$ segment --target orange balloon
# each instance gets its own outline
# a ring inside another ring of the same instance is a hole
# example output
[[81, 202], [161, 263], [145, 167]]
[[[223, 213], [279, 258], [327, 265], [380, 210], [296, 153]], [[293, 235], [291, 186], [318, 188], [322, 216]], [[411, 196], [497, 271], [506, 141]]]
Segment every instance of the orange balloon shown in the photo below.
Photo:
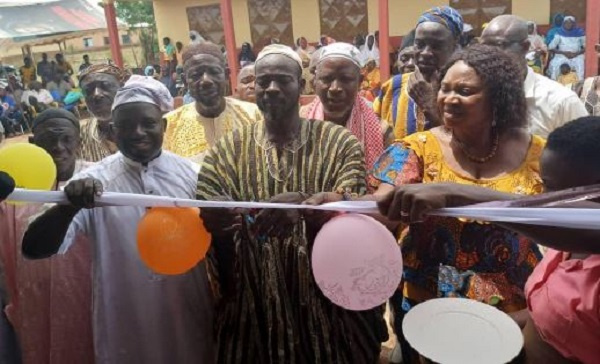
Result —
[[199, 208], [152, 208], [147, 212], [138, 225], [137, 236], [138, 251], [142, 260], [150, 269], [159, 274], [172, 275], [183, 274], [198, 264], [205, 256], [210, 246], [211, 236], [205, 228], [199, 214]]

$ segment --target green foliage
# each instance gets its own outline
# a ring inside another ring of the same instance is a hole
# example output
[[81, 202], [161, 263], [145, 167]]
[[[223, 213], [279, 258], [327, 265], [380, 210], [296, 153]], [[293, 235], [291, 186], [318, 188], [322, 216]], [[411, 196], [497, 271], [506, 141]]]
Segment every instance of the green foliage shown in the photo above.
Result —
[[118, 18], [124, 21], [131, 27], [139, 26], [140, 24], [145, 23], [153, 27], [155, 24], [154, 12], [152, 2], [146, 1], [116, 1], [116, 11]]
[[143, 51], [145, 64], [151, 64], [155, 63], [156, 55], [155, 49], [159, 49], [157, 38], [156, 24], [154, 16], [154, 12], [152, 2], [148, 1], [116, 1], [115, 5], [117, 17], [128, 24], [130, 31], [138, 34]]

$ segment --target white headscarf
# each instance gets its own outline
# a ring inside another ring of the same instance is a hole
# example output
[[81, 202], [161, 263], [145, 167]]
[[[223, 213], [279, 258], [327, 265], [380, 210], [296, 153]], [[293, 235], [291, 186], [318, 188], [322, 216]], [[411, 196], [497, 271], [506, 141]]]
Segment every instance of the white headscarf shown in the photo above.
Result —
[[167, 88], [160, 82], [151, 77], [136, 75], [132, 75], [122, 88], [117, 91], [112, 108], [113, 112], [118, 107], [124, 104], [139, 102], [147, 103], [155, 105], [164, 113], [166, 113], [173, 110], [173, 98]]
[[536, 23], [532, 21], [528, 21], [527, 24], [528, 26], [532, 25], [534, 29], [533, 34], [528, 34], [528, 39], [530, 43], [530, 47], [529, 52], [540, 50], [544, 50], [544, 52], [547, 48], [543, 37], [538, 34], [537, 29], [537, 25]]
[[[202, 42], [205, 42], [205, 40], [200, 34], [200, 33], [194, 30], [193, 30], [189, 32], [190, 40], [190, 44], [198, 44]], [[194, 36], [194, 38], [192, 41], [192, 36]]]
[[[361, 53], [362, 63], [365, 64], [371, 59], [374, 60], [379, 67], [380, 58], [380, 54], [374, 34], [369, 34], [365, 40], [365, 44], [361, 48]], [[368, 46], [368, 42], [370, 38], [373, 38], [373, 45], [370, 50]]]

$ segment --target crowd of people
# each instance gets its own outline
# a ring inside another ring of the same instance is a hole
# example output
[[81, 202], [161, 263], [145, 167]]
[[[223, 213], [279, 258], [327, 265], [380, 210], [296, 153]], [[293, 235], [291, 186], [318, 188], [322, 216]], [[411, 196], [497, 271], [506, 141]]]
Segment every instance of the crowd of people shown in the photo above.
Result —
[[[2, 101], [0, 108], [0, 138], [5, 137], [9, 138], [31, 130], [33, 121], [37, 114], [49, 108], [60, 108], [70, 111], [74, 111], [83, 99], [83, 95], [72, 78], [74, 71], [71, 65], [61, 53], [55, 54], [55, 60], [49, 61], [47, 53], [41, 53], [42, 60], [35, 65], [30, 57], [25, 57], [23, 66], [19, 68], [20, 81], [14, 73], [6, 76], [6, 83], [0, 81], [0, 93]], [[81, 71], [90, 65], [88, 56], [84, 55], [80, 70]]]
[[[383, 307], [354, 312], [335, 305], [320, 292], [311, 270], [311, 251], [318, 231], [335, 213], [294, 210], [204, 208], [199, 212], [213, 242], [205, 260], [184, 274], [171, 276], [154, 273], [139, 259], [135, 231], [146, 210], [139, 207], [98, 206], [94, 201], [105, 191], [217, 201], [262, 201], [318, 205], [332, 201], [375, 200], [381, 212], [374, 216], [397, 236], [404, 260], [403, 281], [390, 301], [393, 331], [399, 341], [391, 362], [416, 363], [422, 358], [404, 339], [401, 320], [416, 305], [437, 297], [463, 297], [489, 304], [510, 315], [523, 330], [525, 363], [597, 362], [600, 339], [600, 249], [597, 231], [508, 223], [491, 223], [428, 215], [431, 210], [520, 197], [599, 183], [600, 81], [596, 76], [568, 88], [532, 70], [529, 53], [544, 50], [532, 26], [518, 16], [500, 15], [488, 23], [480, 37], [464, 41], [465, 25], [459, 12], [444, 5], [423, 13], [417, 20], [412, 43], [398, 53], [397, 74], [387, 81], [379, 78], [378, 34], [357, 38], [354, 45], [323, 37], [315, 48], [299, 37], [295, 49], [274, 42], [255, 55], [247, 43], [238, 57], [241, 68], [234, 96], [228, 96], [228, 69], [222, 48], [195, 35], [187, 47], [164, 38], [168, 69], [182, 75], [188, 95], [177, 109], [169, 85], [152, 75], [133, 75], [115, 65], [83, 63], [77, 76], [78, 86], [92, 118], [84, 123], [61, 106], [38, 109], [31, 123], [31, 142], [50, 153], [58, 171], [55, 190], [64, 190], [69, 205], [0, 203], [0, 363], [377, 363], [388, 334]], [[57, 62], [63, 72], [46, 74], [45, 85], [29, 77], [29, 104], [44, 103], [42, 91], [69, 92], [62, 81], [72, 68]], [[552, 32], [549, 48], [571, 42], [567, 25]], [[0, 201], [15, 188], [11, 176], [0, 171]], [[570, 207], [599, 208], [594, 200], [570, 203]], [[573, 68], [577, 70], [577, 50], [564, 51]], [[301, 95], [307, 90], [315, 92], [314, 100], [301, 105]]]

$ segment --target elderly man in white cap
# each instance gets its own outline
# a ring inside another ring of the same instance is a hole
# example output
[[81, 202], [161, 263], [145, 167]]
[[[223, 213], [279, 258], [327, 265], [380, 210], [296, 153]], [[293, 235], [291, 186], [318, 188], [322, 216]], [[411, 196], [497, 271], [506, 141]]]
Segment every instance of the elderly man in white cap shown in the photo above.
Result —
[[148, 77], [134, 76], [117, 92], [113, 106], [113, 126], [119, 152], [104, 159], [92, 167], [74, 176], [64, 190], [71, 204], [52, 208], [31, 224], [23, 241], [23, 252], [27, 257], [35, 259], [68, 252], [79, 233], [91, 238], [94, 253], [93, 304], [93, 325], [96, 363], [210, 363], [214, 362], [212, 334], [212, 308], [205, 267], [200, 264], [185, 274], [173, 276], [160, 275], [149, 270], [139, 258], [136, 240], [137, 225], [146, 212], [142, 207], [95, 207], [94, 199], [104, 191], [191, 198], [196, 194], [197, 169], [188, 160], [162, 150], [162, 142], [165, 125], [163, 114], [173, 109], [173, 101], [167, 89], [160, 82]]
[[[217, 209], [201, 209], [206, 228], [212, 232], [212, 247], [208, 258], [209, 270], [218, 300], [216, 305], [217, 363], [376, 363], [382, 342], [388, 339], [381, 309], [351, 312], [334, 305], [320, 291], [313, 277], [309, 255], [311, 247], [325, 217], [321, 214], [304, 215], [299, 210], [263, 210], [259, 212]], [[219, 140], [206, 156], [198, 182], [198, 198], [206, 200], [223, 199], [239, 201], [263, 201], [300, 203], [317, 192], [336, 192], [345, 197], [365, 191], [364, 155], [360, 143], [346, 128], [328, 122], [307, 120], [299, 117], [298, 101], [301, 89], [302, 61], [294, 50], [284, 45], [269, 45], [259, 54], [255, 63], [257, 104], [264, 116], [264, 120], [241, 128]]]
[[314, 87], [317, 98], [310, 104], [303, 107], [300, 111], [300, 115], [309, 119], [330, 121], [347, 128], [359, 139], [365, 151], [366, 166], [369, 171], [378, 158], [393, 139], [393, 130], [386, 121], [382, 122], [365, 99], [357, 94], [361, 81], [361, 70], [363, 66], [359, 49], [350, 44], [339, 42], [321, 48], [320, 58], [317, 63]]

